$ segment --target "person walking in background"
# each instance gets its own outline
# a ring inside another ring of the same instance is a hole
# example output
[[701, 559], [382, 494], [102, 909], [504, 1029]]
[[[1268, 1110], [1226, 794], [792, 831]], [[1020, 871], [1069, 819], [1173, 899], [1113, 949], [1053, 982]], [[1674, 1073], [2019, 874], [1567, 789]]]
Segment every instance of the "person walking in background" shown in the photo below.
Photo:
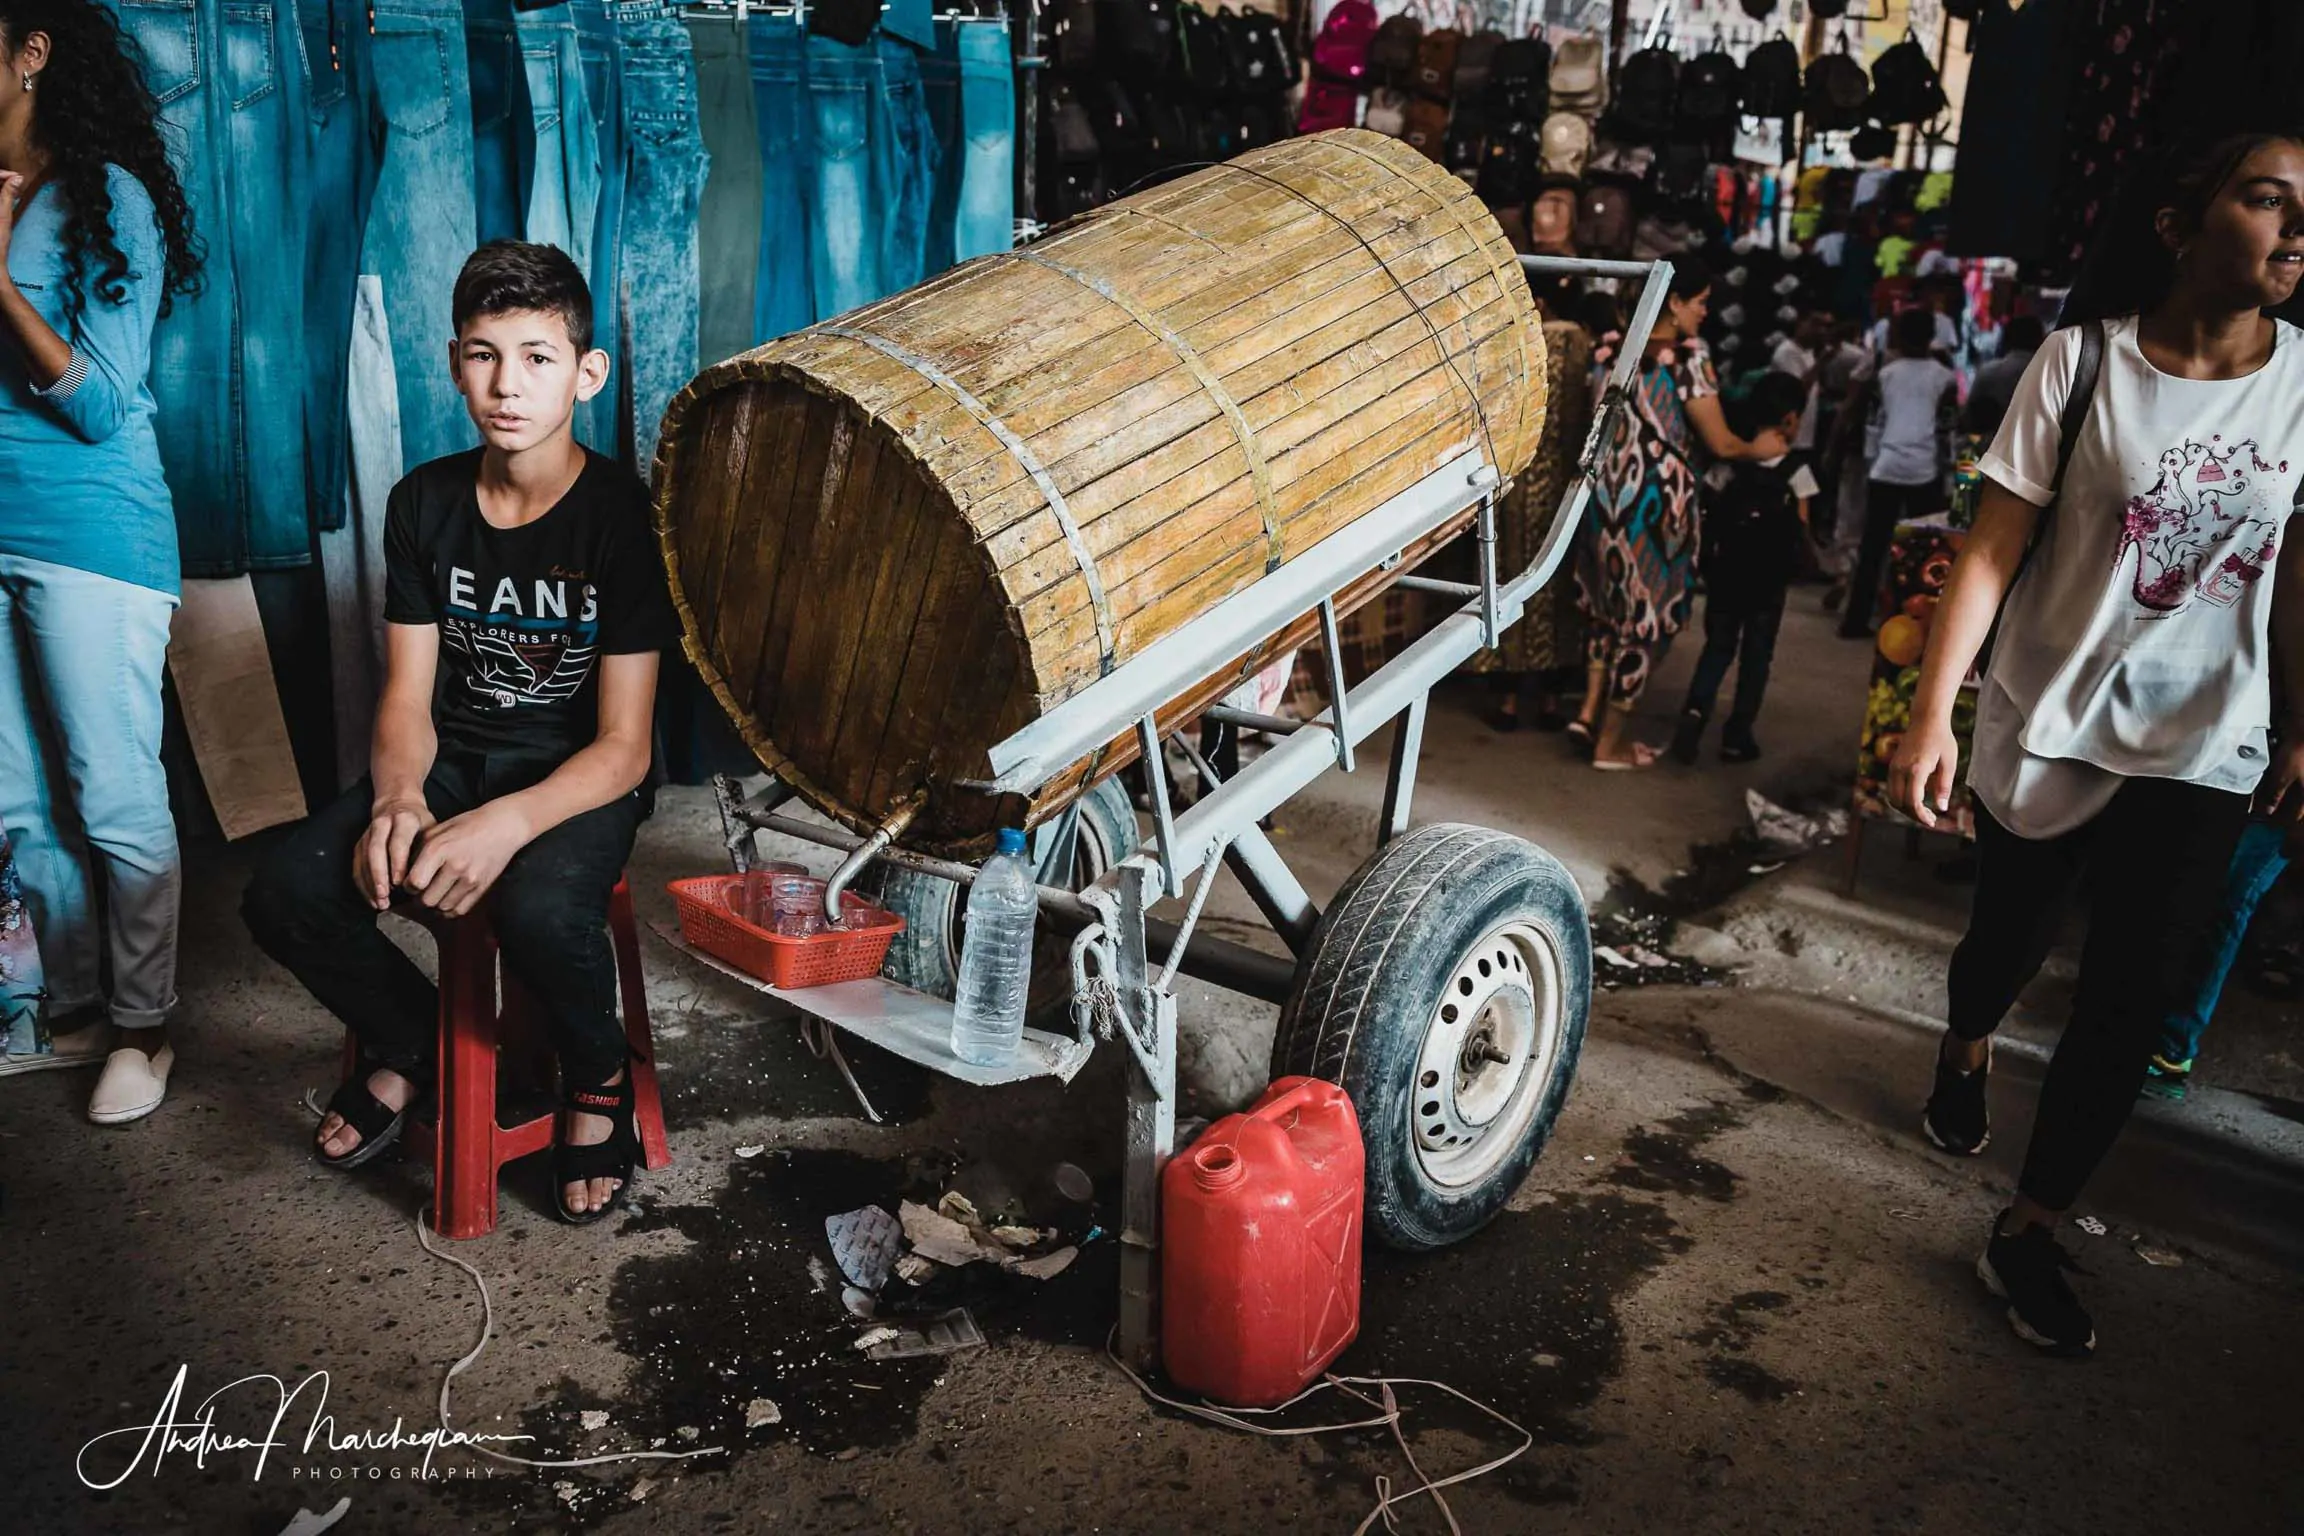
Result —
[[[1868, 464], [1863, 535], [1851, 575], [1839, 633], [1845, 638], [1868, 638], [1883, 565], [1897, 524], [1943, 510], [1949, 463], [1949, 429], [1957, 400], [1957, 376], [1932, 350], [1936, 317], [1926, 310], [1908, 310], [1897, 316], [1893, 333], [1895, 352], [1861, 388], [1867, 418], [1866, 453]], [[1855, 411], [1843, 416], [1842, 431], [1849, 430]]]
[[[1671, 748], [1676, 759], [1693, 764], [1719, 689], [1732, 665], [1738, 673], [1732, 712], [1723, 727], [1720, 755], [1728, 763], [1751, 762], [1761, 755], [1753, 729], [1763, 701], [1788, 588], [1797, 572], [1811, 503], [1819, 488], [1809, 466], [1796, 455], [1729, 466], [1725, 484], [1707, 500], [1701, 569], [1706, 582], [1705, 643]], [[1770, 371], [1731, 409], [1756, 439], [1768, 431], [1793, 434], [1811, 390], [1790, 373]]]
[[[147, 376], [153, 327], [175, 297], [195, 290], [199, 264], [188, 208], [156, 123], [157, 107], [111, 14], [89, 0], [0, 0], [0, 823], [13, 845], [46, 975], [47, 1018], [60, 1025], [32, 1065], [105, 1064], [88, 1111], [99, 1124], [137, 1120], [161, 1103], [174, 1059], [164, 1027], [175, 996], [180, 860], [161, 760], [162, 674], [180, 576], [173, 508], [162, 474]], [[110, 961], [109, 1025], [101, 1021], [100, 956]], [[106, 922], [98, 929], [97, 881]]]
[[1707, 313], [1712, 277], [1699, 261], [1675, 260], [1669, 290], [1625, 410], [1611, 417], [1613, 429], [1601, 447], [1588, 523], [1580, 535], [1575, 575], [1579, 605], [1587, 625], [1587, 685], [1581, 710], [1568, 729], [1602, 771], [1647, 768], [1661, 755], [1654, 746], [1626, 739], [1632, 713], [1664, 648], [1688, 620], [1700, 530], [1698, 485], [1710, 459], [1732, 462], [1780, 458], [1790, 447], [1784, 434], [1771, 430], [1748, 442], [1728, 429], [1713, 368], [1698, 336]]
[[2035, 315], [2014, 316], [2002, 329], [1996, 357], [1978, 368], [1960, 417], [1960, 430], [1988, 442], [1994, 437], [2034, 354], [2045, 341], [2045, 327]]
[[[2304, 272], [2304, 140], [2250, 134], [2168, 162], [2159, 192], [2105, 232], [2119, 277], [2034, 356], [1987, 457], [1979, 509], [1932, 622], [1908, 728], [1891, 764], [1891, 802], [1926, 827], [1948, 808], [1961, 765], [1951, 719], [1956, 696], [1990, 633], [1997, 633], [1976, 707], [1971, 784], [1979, 859], [1970, 924], [1950, 963], [1948, 1021], [1922, 1123], [1930, 1142], [1958, 1156], [1982, 1153], [1990, 1139], [1987, 1087], [1992, 1033], [2043, 962], [2072, 891], [2086, 891], [2086, 937], [2072, 1010], [2047, 1073], [2015, 1198], [1993, 1221], [1976, 1270], [2022, 1339], [2056, 1354], [2089, 1353], [2095, 1325], [2063, 1276], [2071, 1264], [2053, 1234], [2126, 1124], [2165, 1024], [2194, 994], [2210, 959], [2251, 797], [2289, 823], [2304, 807], [2304, 540], [2289, 537], [2304, 483], [2304, 333], [2265, 312], [2292, 299]], [[2280, 746], [2272, 745], [2274, 651], [2287, 684]]]
[[2253, 819], [2241, 834], [2225, 883], [2222, 907], [2196, 983], [2185, 1000], [2168, 1015], [2147, 1068], [2143, 1093], [2177, 1102], [2185, 1098], [2198, 1051], [2256, 910], [2290, 863], [2286, 847], [2287, 829], [2273, 822]]

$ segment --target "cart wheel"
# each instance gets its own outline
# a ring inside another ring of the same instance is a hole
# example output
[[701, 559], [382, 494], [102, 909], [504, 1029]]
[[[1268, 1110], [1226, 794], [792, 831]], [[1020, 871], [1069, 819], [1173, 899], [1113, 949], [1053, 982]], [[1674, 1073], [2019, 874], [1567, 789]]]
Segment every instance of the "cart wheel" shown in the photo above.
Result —
[[[965, 895], [958, 883], [881, 863], [873, 865], [858, 882], [858, 891], [904, 918], [907, 926], [891, 946], [881, 974], [901, 985], [947, 1000], [955, 995], [965, 917]], [[1135, 812], [1120, 782], [1107, 779], [1082, 798], [1072, 874], [1067, 884], [1073, 890], [1084, 888], [1137, 850], [1140, 839]], [[1070, 1033], [1070, 941], [1054, 934], [1043, 924], [1036, 945], [1028, 1017], [1034, 1026]]]
[[1418, 829], [1364, 863], [1324, 914], [1274, 1040], [1273, 1076], [1310, 1075], [1342, 1085], [1358, 1111], [1365, 1147], [1369, 1230], [1394, 1247], [1421, 1251], [1457, 1242], [1491, 1221], [1519, 1186], [1547, 1139], [1570, 1087], [1584, 1036], [1591, 992], [1591, 942], [1582, 894], [1558, 860], [1518, 837], [1475, 826], [1440, 824]]

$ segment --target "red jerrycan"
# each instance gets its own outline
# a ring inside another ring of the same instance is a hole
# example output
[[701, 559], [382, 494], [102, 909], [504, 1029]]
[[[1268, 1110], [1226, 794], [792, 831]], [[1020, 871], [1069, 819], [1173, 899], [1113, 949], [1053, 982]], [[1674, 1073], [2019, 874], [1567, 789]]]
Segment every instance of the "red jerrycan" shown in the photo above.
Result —
[[1313, 1078], [1288, 1077], [1273, 1083], [1250, 1110], [1213, 1123], [1163, 1174], [1161, 1329], [1164, 1367], [1175, 1384], [1218, 1402], [1245, 1407], [1276, 1406], [1300, 1392], [1352, 1341], [1359, 1325], [1365, 1152], [1353, 1105], [1340, 1087]]

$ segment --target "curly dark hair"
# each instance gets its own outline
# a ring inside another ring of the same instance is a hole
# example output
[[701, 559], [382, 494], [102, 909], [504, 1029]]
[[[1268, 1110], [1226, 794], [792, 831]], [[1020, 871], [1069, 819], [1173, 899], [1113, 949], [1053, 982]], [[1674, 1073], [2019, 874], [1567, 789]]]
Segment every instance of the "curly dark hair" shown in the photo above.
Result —
[[0, 0], [0, 55], [13, 58], [34, 33], [48, 36], [50, 59], [37, 76], [32, 135], [48, 159], [48, 173], [65, 197], [66, 315], [77, 321], [90, 288], [110, 304], [123, 301], [130, 267], [111, 229], [113, 205], [106, 166], [117, 165], [140, 182], [154, 205], [166, 253], [160, 313], [168, 313], [173, 297], [198, 291], [203, 253], [195, 234], [191, 211], [159, 128], [159, 107], [138, 63], [138, 54], [109, 11], [90, 0]]

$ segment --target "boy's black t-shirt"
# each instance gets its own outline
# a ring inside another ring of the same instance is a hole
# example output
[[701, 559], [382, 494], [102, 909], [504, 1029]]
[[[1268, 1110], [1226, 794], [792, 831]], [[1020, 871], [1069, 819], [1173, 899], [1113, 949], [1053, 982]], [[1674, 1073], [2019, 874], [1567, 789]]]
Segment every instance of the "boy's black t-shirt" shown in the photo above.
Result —
[[476, 492], [482, 449], [424, 463], [398, 483], [388, 501], [384, 536], [387, 622], [439, 625], [442, 637], [433, 711], [440, 751], [565, 759], [596, 738], [599, 656], [669, 650], [681, 638], [642, 484], [629, 471], [590, 450], [577, 480], [549, 513], [519, 528], [495, 528], [483, 517]]
[[1804, 535], [1796, 503], [1802, 494], [1813, 494], [1808, 472], [1790, 460], [1770, 464], [1742, 462], [1730, 466], [1727, 481], [1705, 503], [1701, 567], [1710, 590], [1726, 595], [1764, 597], [1787, 589], [1798, 570], [1798, 547]]

